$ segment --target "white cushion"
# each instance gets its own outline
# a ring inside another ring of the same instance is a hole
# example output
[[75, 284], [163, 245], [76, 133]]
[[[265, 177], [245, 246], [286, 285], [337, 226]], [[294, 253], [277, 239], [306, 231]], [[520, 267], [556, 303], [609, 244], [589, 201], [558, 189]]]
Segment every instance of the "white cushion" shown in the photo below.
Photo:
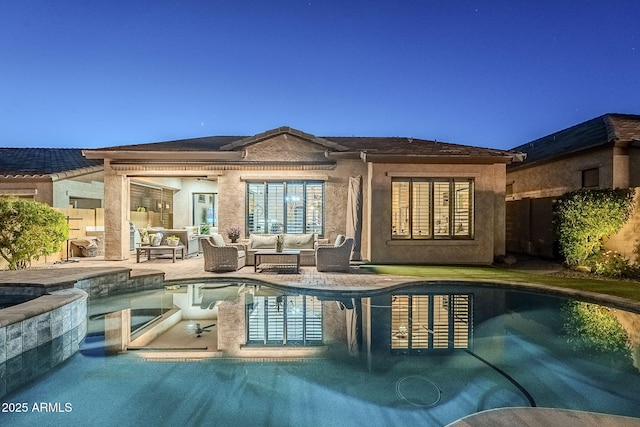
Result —
[[315, 234], [284, 234], [284, 240], [283, 245], [285, 249], [313, 249], [315, 241]]
[[346, 238], [344, 235], [340, 234], [338, 234], [335, 241], [334, 246], [335, 247], [340, 247], [344, 242]]
[[275, 247], [277, 235], [264, 235], [250, 234], [250, 243], [249, 245], [251, 249], [274, 249]]
[[222, 235], [216, 234], [211, 237], [211, 238], [215, 246], [219, 247], [223, 247], [226, 245]]

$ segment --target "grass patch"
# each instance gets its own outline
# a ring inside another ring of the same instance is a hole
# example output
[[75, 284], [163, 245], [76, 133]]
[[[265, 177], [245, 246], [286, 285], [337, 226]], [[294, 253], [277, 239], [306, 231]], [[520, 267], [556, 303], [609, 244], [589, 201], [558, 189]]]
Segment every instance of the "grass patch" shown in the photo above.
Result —
[[518, 283], [537, 284], [561, 288], [605, 294], [640, 302], [640, 282], [584, 277], [566, 277], [555, 275], [530, 273], [501, 267], [491, 266], [427, 266], [405, 265], [364, 265], [360, 268], [368, 269], [377, 274], [383, 274], [418, 277], [430, 280], [475, 280]]

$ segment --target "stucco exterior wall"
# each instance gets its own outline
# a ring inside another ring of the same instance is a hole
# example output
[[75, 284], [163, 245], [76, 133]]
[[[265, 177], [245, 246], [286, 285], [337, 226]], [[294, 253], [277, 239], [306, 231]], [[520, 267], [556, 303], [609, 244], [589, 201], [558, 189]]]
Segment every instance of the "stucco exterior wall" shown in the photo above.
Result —
[[98, 201], [95, 207], [103, 207], [104, 195], [104, 174], [99, 172], [69, 179], [62, 179], [53, 182], [53, 207], [64, 208], [68, 207], [70, 203], [68, 199], [72, 198], [93, 199]]
[[638, 263], [640, 263], [640, 188], [635, 188], [634, 204], [635, 208], [629, 220], [622, 230], [615, 235], [605, 241], [605, 249], [612, 250], [619, 252], [628, 259]]
[[582, 185], [582, 171], [586, 169], [599, 168], [599, 179], [601, 188], [610, 188], [613, 181], [613, 170], [611, 149], [606, 148], [572, 156], [547, 163], [539, 164], [531, 167], [515, 170], [507, 170], [506, 182], [513, 185], [513, 194], [507, 200], [514, 200], [524, 198], [557, 197], [569, 191], [580, 189]]
[[640, 149], [635, 148], [629, 150], [629, 186], [632, 188], [640, 187]]
[[0, 179], [0, 194], [9, 196], [13, 195], [18, 196], [22, 196], [33, 197], [34, 200], [51, 205], [53, 205], [53, 182], [48, 178], [44, 179]]
[[[422, 263], [427, 264], [450, 263], [478, 263], [487, 264], [493, 262], [495, 256], [504, 254], [505, 237], [504, 230], [505, 217], [504, 202], [504, 186], [505, 164], [487, 165], [442, 164], [381, 164], [369, 164], [369, 197], [371, 204], [370, 220], [371, 224], [367, 238], [370, 242], [368, 257], [373, 263]], [[475, 216], [474, 224], [475, 232], [474, 238], [469, 240], [392, 240], [391, 215], [391, 183], [392, 177], [407, 177], [454, 178], [473, 178], [475, 182], [474, 208]]]
[[[554, 246], [556, 240], [552, 222], [553, 214], [553, 200], [566, 193], [582, 188], [582, 170], [599, 167], [600, 188], [623, 188], [640, 186], [640, 153], [634, 147], [627, 150], [615, 150], [610, 147], [605, 147], [601, 149], [577, 154], [550, 162], [515, 171], [507, 170], [507, 183], [513, 184], [513, 194], [507, 197], [509, 216], [508, 221], [508, 251], [548, 257], [558, 256], [557, 250]], [[640, 244], [640, 200], [636, 189], [635, 211], [627, 225], [617, 234], [609, 239], [605, 245], [606, 249], [618, 251], [628, 258], [634, 260], [638, 259], [638, 248]]]
[[[345, 234], [349, 176], [363, 175], [363, 182], [367, 171], [365, 163], [359, 160], [338, 160], [334, 169], [322, 169], [300, 170], [295, 162], [326, 161], [325, 148], [299, 139], [290, 135], [280, 135], [270, 140], [264, 141], [247, 148], [246, 161], [253, 161], [292, 161], [292, 170], [263, 170], [226, 171], [218, 178], [219, 224], [219, 232], [226, 238], [225, 230], [232, 226], [239, 225], [245, 233], [246, 197], [246, 183], [252, 181], [320, 180], [324, 181], [325, 203], [324, 209], [325, 237], [333, 241], [338, 234]], [[363, 210], [367, 210], [367, 202], [365, 201]], [[363, 248], [367, 246], [364, 240]], [[369, 226], [365, 222], [364, 227]]]

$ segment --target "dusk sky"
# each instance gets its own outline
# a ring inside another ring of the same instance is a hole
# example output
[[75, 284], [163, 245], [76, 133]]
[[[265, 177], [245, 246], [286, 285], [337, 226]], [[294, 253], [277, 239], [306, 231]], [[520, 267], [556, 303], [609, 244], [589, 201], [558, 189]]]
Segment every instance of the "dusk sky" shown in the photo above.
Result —
[[135, 1], [0, 0], [0, 147], [34, 147], [93, 148], [216, 135], [251, 135], [285, 125], [320, 136], [402, 136], [497, 148], [510, 148], [606, 113], [640, 114], [640, 2], [636, 0], [539, 0], [433, 1], [429, 0], [349, 1], [294, 0], [230, 1], [179, 0]]

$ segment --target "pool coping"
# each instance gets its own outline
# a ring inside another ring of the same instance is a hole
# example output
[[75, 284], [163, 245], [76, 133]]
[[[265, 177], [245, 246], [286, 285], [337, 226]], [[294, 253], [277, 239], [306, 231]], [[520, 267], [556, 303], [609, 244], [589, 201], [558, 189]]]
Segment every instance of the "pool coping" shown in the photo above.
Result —
[[[503, 280], [473, 279], [466, 280], [437, 277], [400, 276], [357, 272], [343, 273], [319, 273], [313, 268], [301, 268], [301, 274], [268, 274], [238, 271], [224, 274], [190, 275], [166, 278], [167, 273], [160, 269], [135, 269], [128, 267], [79, 267], [59, 269], [49, 268], [0, 272], [0, 288], [5, 287], [24, 288], [28, 287], [40, 289], [41, 294], [63, 289], [74, 288], [79, 281], [126, 272], [130, 279], [163, 275], [162, 283], [190, 282], [228, 280], [238, 281], [247, 280], [263, 282], [276, 287], [298, 289], [330, 294], [337, 291], [353, 294], [384, 292], [400, 287], [424, 284], [431, 286], [472, 283], [477, 285], [512, 290], [527, 291], [562, 297], [573, 298], [588, 302], [597, 303], [640, 314], [640, 302], [608, 294], [558, 287], [532, 282], [524, 282]], [[370, 281], [373, 276], [376, 280]]]

